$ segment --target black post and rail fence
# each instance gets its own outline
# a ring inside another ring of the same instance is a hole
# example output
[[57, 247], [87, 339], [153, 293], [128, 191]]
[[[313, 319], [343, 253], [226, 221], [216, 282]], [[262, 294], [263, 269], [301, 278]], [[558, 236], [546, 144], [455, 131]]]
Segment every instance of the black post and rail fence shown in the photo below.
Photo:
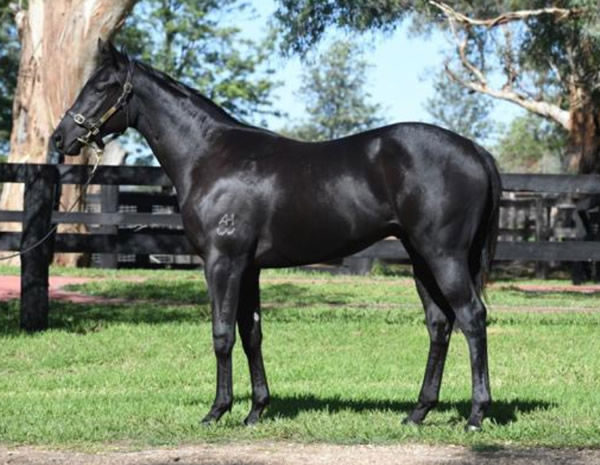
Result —
[[[21, 232], [0, 232], [0, 251], [24, 251], [21, 258], [21, 328], [30, 331], [45, 329], [48, 324], [48, 270], [54, 252], [100, 253], [100, 266], [114, 267], [118, 265], [117, 258], [121, 253], [143, 257], [135, 263], [143, 266], [151, 255], [193, 255], [194, 251], [185, 237], [173, 194], [134, 192], [120, 192], [119, 186], [149, 186], [171, 192], [171, 183], [160, 167], [99, 166], [90, 184], [102, 186], [100, 197], [101, 212], [57, 212], [59, 186], [67, 184], [85, 185], [89, 178], [92, 167], [77, 165], [0, 164], [0, 183], [24, 183], [24, 211], [0, 211], [0, 222], [22, 222]], [[557, 236], [549, 227], [551, 215], [557, 216], [557, 208], [575, 209], [573, 201], [600, 196], [600, 175], [550, 175], [504, 174], [502, 178], [504, 194], [502, 204], [505, 213], [520, 208], [528, 213], [518, 230], [501, 227], [495, 260], [538, 262], [541, 271], [546, 262], [581, 262], [600, 261], [600, 241], [580, 239], [590, 238], [590, 234]], [[408, 255], [398, 240], [383, 240], [346, 259], [344, 263], [353, 271], [360, 272], [369, 268], [374, 259], [397, 261], [408, 260]], [[91, 229], [86, 233], [49, 233], [56, 224], [86, 224]], [[137, 211], [120, 211], [119, 203], [139, 203]], [[172, 211], [164, 214], [164, 208], [152, 209], [153, 204], [170, 207]], [[565, 198], [571, 199], [570, 204], [561, 206], [560, 201]], [[38, 246], [30, 248], [47, 235], [49, 237]]]

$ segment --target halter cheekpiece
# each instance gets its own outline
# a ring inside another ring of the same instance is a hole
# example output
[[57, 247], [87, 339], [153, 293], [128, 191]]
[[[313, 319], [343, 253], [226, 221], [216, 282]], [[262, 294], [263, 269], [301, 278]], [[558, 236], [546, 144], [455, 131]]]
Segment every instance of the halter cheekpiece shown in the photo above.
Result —
[[98, 120], [94, 121], [87, 119], [83, 114], [70, 111], [68, 113], [73, 119], [76, 124], [87, 129], [89, 131], [84, 135], [76, 139], [84, 145], [90, 145], [90, 140], [99, 133], [101, 128], [116, 112], [127, 104], [128, 98], [132, 91], [132, 66], [130, 64], [125, 82], [122, 91], [117, 100]]

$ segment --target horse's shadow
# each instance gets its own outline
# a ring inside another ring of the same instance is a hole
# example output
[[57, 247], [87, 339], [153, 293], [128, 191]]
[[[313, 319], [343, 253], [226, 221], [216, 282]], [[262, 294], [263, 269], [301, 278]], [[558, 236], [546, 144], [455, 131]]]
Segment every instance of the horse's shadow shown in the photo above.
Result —
[[[333, 413], [346, 410], [357, 412], [370, 411], [390, 411], [406, 416], [414, 407], [416, 402], [384, 400], [365, 400], [345, 399], [337, 397], [317, 397], [313, 395], [289, 396], [280, 396], [274, 395], [271, 399], [271, 403], [265, 415], [266, 418], [293, 418], [305, 411], [318, 410], [327, 411]], [[517, 421], [517, 413], [525, 414], [537, 410], [547, 410], [557, 407], [555, 403], [539, 400], [513, 400], [509, 401], [495, 400], [486, 416], [498, 425], [505, 425]], [[461, 421], [469, 417], [471, 406], [471, 400], [440, 402], [434, 410], [441, 411], [457, 411]]]

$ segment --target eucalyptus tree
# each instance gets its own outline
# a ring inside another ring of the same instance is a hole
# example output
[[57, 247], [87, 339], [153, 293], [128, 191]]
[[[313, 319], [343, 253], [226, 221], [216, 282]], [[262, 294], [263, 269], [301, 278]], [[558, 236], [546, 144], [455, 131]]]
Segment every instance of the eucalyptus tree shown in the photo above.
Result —
[[[11, 92], [3, 102], [1, 113], [5, 116], [7, 111], [6, 100], [12, 100], [10, 116], [10, 148], [7, 159], [11, 162], [43, 163], [47, 161], [50, 137], [58, 122], [75, 96], [94, 68], [98, 37], [106, 39], [118, 29], [130, 11], [136, 0], [91, 0], [84, 2], [73, 2], [69, 0], [30, 0], [10, 3], [3, 11], [2, 36], [0, 40], [9, 45], [7, 52], [9, 67], [8, 74], [2, 78], [2, 84], [7, 83], [6, 90]], [[0, 195], [0, 209], [18, 210], [22, 208], [22, 184], [5, 184]], [[62, 205], [71, 205], [79, 195], [78, 191], [70, 186], [63, 188], [61, 200]], [[10, 81], [10, 74], [18, 52], [18, 72], [16, 81]], [[4, 223], [1, 228], [12, 230], [20, 229], [20, 223]], [[75, 257], [61, 256], [58, 261], [63, 264], [74, 264]], [[88, 153], [85, 150], [80, 162], [87, 162]]]

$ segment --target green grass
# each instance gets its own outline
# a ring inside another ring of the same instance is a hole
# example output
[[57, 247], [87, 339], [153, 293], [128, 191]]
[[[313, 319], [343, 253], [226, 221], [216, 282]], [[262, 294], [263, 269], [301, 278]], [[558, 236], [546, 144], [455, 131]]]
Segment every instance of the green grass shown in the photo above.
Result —
[[[213, 399], [215, 370], [206, 287], [199, 272], [120, 272], [94, 270], [77, 273], [106, 279], [74, 287], [80, 292], [129, 299], [125, 304], [81, 305], [53, 302], [50, 331], [30, 336], [18, 331], [18, 302], [0, 303], [0, 443], [86, 448], [99, 448], [110, 442], [138, 447], [206, 441], [250, 441], [259, 439], [353, 443], [411, 442], [478, 446], [600, 446], [600, 312], [573, 312], [600, 307], [600, 295], [523, 292], [513, 283], [499, 283], [490, 288], [489, 348], [492, 391], [495, 402], [481, 434], [467, 434], [462, 431], [470, 408], [470, 370], [464, 336], [454, 333], [442, 388], [441, 403], [420, 429], [400, 424], [417, 397], [429, 345], [422, 312], [412, 281], [406, 278], [333, 276], [295, 272], [265, 271], [262, 284], [264, 355], [273, 401], [261, 424], [249, 429], [240, 425], [251, 404], [247, 365], [239, 343], [234, 350], [234, 408], [216, 427], [204, 428], [198, 424]], [[530, 307], [550, 307], [561, 310], [553, 313], [522, 312]], [[129, 282], [126, 277], [144, 276], [145, 282]], [[59, 271], [71, 275], [75, 270]]]

